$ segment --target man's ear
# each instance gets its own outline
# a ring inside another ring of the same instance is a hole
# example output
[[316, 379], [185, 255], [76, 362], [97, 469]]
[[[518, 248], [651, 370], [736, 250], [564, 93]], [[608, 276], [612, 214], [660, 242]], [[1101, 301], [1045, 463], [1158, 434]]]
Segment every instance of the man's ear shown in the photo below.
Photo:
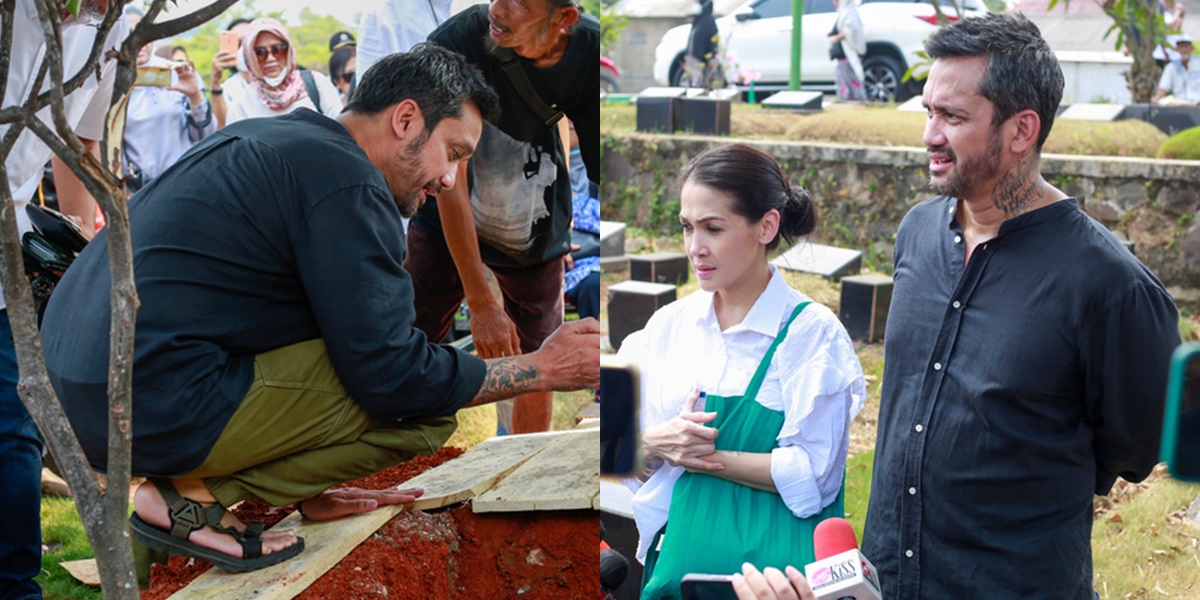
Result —
[[1014, 154], [1021, 155], [1036, 145], [1042, 125], [1038, 114], [1031, 109], [1026, 109], [1014, 115], [1012, 122], [1013, 127], [1012, 136], [1009, 141], [1010, 149]]
[[577, 7], [571, 5], [555, 9], [553, 20], [553, 26], [565, 32], [570, 27], [580, 18], [580, 13]]
[[393, 132], [399, 140], [403, 140], [413, 135], [419, 129], [418, 125], [423, 123], [423, 117], [419, 107], [416, 102], [410, 99], [405, 99], [397, 104], [392, 108], [390, 121]]

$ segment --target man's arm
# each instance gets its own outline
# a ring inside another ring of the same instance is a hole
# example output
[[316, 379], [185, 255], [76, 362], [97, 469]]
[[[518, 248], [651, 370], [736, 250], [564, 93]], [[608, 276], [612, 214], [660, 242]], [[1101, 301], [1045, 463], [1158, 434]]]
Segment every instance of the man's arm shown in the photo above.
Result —
[[438, 209], [446, 243], [463, 284], [464, 292], [471, 314], [471, 329], [477, 353], [482, 358], [498, 358], [520, 354], [520, 344], [516, 328], [488, 287], [485, 269], [480, 254], [476, 228], [467, 183], [467, 161], [459, 164], [455, 186], [442, 192], [438, 199]]
[[1143, 282], [1137, 284], [1113, 306], [1107, 308], [1087, 325], [1081, 345], [1085, 357], [1083, 367], [1085, 373], [1088, 420], [1094, 431], [1093, 445], [1096, 469], [1096, 494], [1105, 496], [1118, 476], [1137, 483], [1146, 477], [1157, 462], [1170, 358], [1180, 343], [1178, 312], [1170, 296], [1153, 284]]
[[[86, 238], [90, 239], [95, 235], [96, 203], [94, 198], [75, 174], [56, 154], [51, 158], [60, 211], [67, 216], [74, 217]], [[90, 154], [99, 161], [100, 157], [99, 143], [95, 140], [80, 138]]]
[[548, 338], [537, 351], [527, 355], [487, 360], [485, 378], [478, 393], [468, 406], [477, 406], [531, 392], [573, 390], [593, 386], [599, 381], [599, 322], [591, 318], [581, 320], [565, 323]]

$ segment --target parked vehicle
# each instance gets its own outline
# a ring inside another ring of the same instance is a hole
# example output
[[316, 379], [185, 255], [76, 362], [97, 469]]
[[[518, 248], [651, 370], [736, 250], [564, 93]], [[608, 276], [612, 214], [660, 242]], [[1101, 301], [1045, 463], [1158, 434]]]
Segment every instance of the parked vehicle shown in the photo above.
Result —
[[618, 91], [618, 82], [620, 75], [620, 71], [614, 61], [607, 57], [601, 55], [600, 62], [600, 70], [601, 90], [606, 94], [614, 93]]
[[[868, 98], [880, 101], [902, 101], [920, 92], [923, 81], [901, 82], [909, 67], [917, 62], [924, 42], [937, 28], [937, 13], [927, 0], [862, 0], [858, 12], [863, 22], [868, 49], [863, 61]], [[739, 81], [738, 75], [750, 71], [758, 73], [756, 87], [761, 90], [784, 89], [788, 83], [791, 58], [792, 0], [751, 0], [717, 21], [728, 81]], [[833, 0], [804, 0], [802, 23], [801, 76], [803, 88], [832, 91], [835, 86], [835, 64], [830, 58], [828, 36], [837, 18]], [[668, 30], [657, 47], [653, 75], [660, 84], [680, 86], [690, 24]], [[981, 0], [958, 0], [964, 17], [986, 13]], [[959, 16], [948, 0], [941, 0], [943, 14], [953, 22]]]

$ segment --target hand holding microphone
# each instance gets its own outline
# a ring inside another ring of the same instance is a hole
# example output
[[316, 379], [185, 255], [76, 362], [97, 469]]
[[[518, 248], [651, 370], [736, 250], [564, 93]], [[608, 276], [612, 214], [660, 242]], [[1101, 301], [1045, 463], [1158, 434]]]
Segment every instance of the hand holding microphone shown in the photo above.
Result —
[[814, 532], [814, 551], [816, 562], [805, 566], [805, 574], [817, 600], [881, 600], [879, 581], [874, 566], [860, 553], [852, 526], [843, 518], [829, 518], [818, 524]]

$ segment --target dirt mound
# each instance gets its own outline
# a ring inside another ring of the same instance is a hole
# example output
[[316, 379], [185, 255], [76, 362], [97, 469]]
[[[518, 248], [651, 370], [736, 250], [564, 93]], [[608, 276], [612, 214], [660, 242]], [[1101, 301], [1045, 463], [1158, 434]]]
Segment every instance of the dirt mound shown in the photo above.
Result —
[[[302, 600], [399, 598], [404, 599], [491, 599], [498, 598], [547, 599], [596, 598], [599, 594], [598, 548], [599, 540], [598, 512], [576, 511], [474, 514], [466, 504], [428, 512], [405, 512], [392, 519], [298, 597]], [[168, 565], [155, 565], [151, 575], [151, 588], [142, 592], [142, 600], [164, 600], [211, 566], [204, 561], [172, 557]], [[375, 489], [392, 487], [463, 453], [449, 446], [434, 455], [420, 458], [346, 485]], [[259, 519], [269, 527], [289, 515], [293, 507], [275, 509], [255, 500], [237, 506], [232, 511], [244, 520]]]

